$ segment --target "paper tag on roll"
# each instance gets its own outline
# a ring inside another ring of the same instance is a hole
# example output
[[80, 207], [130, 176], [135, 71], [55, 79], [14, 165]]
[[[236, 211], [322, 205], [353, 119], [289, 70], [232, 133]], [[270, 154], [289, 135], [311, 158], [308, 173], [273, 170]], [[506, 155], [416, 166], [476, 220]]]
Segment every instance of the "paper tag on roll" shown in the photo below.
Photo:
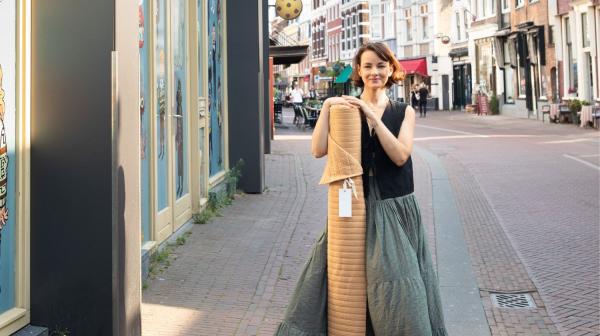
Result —
[[350, 189], [343, 187], [345, 188], [339, 189], [339, 217], [352, 217], [352, 189]]

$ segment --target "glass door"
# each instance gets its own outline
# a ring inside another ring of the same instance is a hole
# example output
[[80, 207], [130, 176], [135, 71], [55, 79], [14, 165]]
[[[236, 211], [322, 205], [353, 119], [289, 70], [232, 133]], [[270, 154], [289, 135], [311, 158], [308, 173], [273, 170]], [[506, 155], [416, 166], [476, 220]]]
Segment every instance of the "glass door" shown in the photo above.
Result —
[[16, 90], [16, 64], [15, 43], [16, 14], [15, 1], [0, 1], [0, 145], [0, 315], [16, 307], [16, 290], [15, 286], [16, 268], [16, 234], [18, 229], [16, 219], [16, 196], [15, 192], [16, 172], [15, 167], [16, 159], [16, 101], [17, 97]]
[[171, 121], [169, 114], [169, 103], [170, 99], [168, 90], [169, 86], [168, 63], [167, 6], [167, 0], [155, 0], [154, 13], [154, 101], [155, 121], [153, 129], [153, 152], [154, 174], [155, 230], [155, 240], [161, 241], [168, 237], [173, 231], [173, 213], [171, 205], [170, 169], [169, 165], [171, 154], [169, 137]]
[[188, 73], [188, 37], [187, 0], [172, 0], [171, 5], [171, 34], [172, 80], [171, 89], [175, 98], [171, 105], [172, 110], [171, 116], [171, 131], [173, 159], [172, 182], [174, 201], [174, 224], [176, 229], [186, 222], [191, 216], [190, 163], [189, 125], [190, 121], [188, 98], [189, 94]]

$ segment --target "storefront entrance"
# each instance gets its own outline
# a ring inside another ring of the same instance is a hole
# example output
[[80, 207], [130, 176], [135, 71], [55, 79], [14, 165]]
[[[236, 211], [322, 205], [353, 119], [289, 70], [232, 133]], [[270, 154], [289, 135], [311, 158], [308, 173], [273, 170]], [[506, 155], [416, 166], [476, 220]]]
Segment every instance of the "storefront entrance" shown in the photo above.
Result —
[[471, 66], [470, 62], [465, 64], [455, 64], [453, 70], [453, 109], [460, 109], [464, 108], [467, 104], [471, 104], [472, 100], [472, 95], [471, 70]]

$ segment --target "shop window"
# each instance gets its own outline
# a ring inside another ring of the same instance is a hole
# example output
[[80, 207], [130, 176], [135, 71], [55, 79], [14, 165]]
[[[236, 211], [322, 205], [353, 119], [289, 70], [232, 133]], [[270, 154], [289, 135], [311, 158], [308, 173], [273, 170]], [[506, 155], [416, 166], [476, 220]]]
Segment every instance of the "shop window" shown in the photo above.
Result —
[[476, 75], [477, 73], [476, 82], [480, 91], [488, 93], [493, 89], [492, 84], [493, 69], [492, 58], [492, 44], [489, 42], [482, 42], [476, 45]]
[[504, 71], [504, 89], [505, 103], [511, 104], [515, 102], [515, 90], [517, 83], [516, 74], [515, 70], [510, 63], [507, 64], [506, 60], [512, 59], [510, 58], [515, 56], [510, 54], [512, 51], [510, 47], [509, 48], [509, 43], [514, 43], [511, 39], [503, 44], [504, 48], [505, 62]]
[[140, 59], [140, 128], [140, 149], [141, 171], [141, 226], [142, 242], [146, 242], [151, 240], [151, 234], [150, 219], [151, 211], [150, 207], [151, 201], [150, 187], [151, 183], [150, 166], [150, 129], [151, 102], [150, 97], [151, 89], [149, 55], [149, 41], [148, 37], [150, 23], [149, 4], [149, 0], [142, 0], [139, 5], [138, 16], [138, 25], [139, 29], [138, 40]]
[[208, 86], [210, 124], [209, 133], [209, 160], [210, 158], [209, 171], [211, 177], [224, 170], [225, 166], [225, 161], [224, 134], [225, 129], [224, 106], [224, 93], [222, 88], [223, 76], [223, 63], [224, 55], [222, 53], [224, 40], [222, 35], [223, 29], [223, 10], [217, 6], [223, 2], [216, 0], [208, 0], [208, 30], [209, 34], [208, 66]]
[[19, 156], [23, 149], [23, 143], [18, 143], [17, 131], [22, 128], [19, 121], [22, 93], [17, 84], [21, 84], [25, 87], [29, 86], [29, 82], [20, 82], [25, 78], [21, 76], [20, 70], [17, 64], [18, 60], [23, 58], [19, 50], [21, 46], [20, 42], [17, 38], [17, 27], [21, 25], [18, 20], [17, 5], [19, 1], [9, 0], [0, 2], [0, 182], [0, 335], [11, 334], [28, 323], [29, 316], [24, 316], [29, 304], [26, 300], [29, 290], [21, 283], [16, 283], [17, 279], [28, 279], [29, 267], [23, 253], [29, 247], [22, 244], [22, 240], [17, 238], [25, 236], [25, 223], [23, 213], [28, 209], [19, 202], [18, 193], [25, 194], [26, 190], [21, 193], [20, 187], [22, 179], [28, 179], [28, 175], [19, 176], [21, 171], [25, 171], [26, 164], [22, 165], [18, 171], [17, 160], [25, 159]]

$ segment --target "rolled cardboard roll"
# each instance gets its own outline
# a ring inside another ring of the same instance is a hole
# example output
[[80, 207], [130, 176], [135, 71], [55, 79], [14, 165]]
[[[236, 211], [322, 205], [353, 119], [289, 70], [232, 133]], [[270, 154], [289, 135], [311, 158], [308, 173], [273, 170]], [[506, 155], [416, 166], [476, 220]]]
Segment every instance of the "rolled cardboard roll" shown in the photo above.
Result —
[[[329, 184], [328, 197], [328, 239], [327, 252], [328, 300], [328, 335], [335, 336], [364, 336], [366, 331], [366, 319], [367, 305], [365, 248], [366, 242], [366, 209], [363, 191], [361, 157], [361, 126], [360, 113], [358, 109], [339, 105], [333, 105], [330, 110], [327, 163], [320, 184]], [[339, 217], [339, 191], [346, 179], [351, 179], [355, 185], [356, 197], [352, 194], [352, 217]]]

